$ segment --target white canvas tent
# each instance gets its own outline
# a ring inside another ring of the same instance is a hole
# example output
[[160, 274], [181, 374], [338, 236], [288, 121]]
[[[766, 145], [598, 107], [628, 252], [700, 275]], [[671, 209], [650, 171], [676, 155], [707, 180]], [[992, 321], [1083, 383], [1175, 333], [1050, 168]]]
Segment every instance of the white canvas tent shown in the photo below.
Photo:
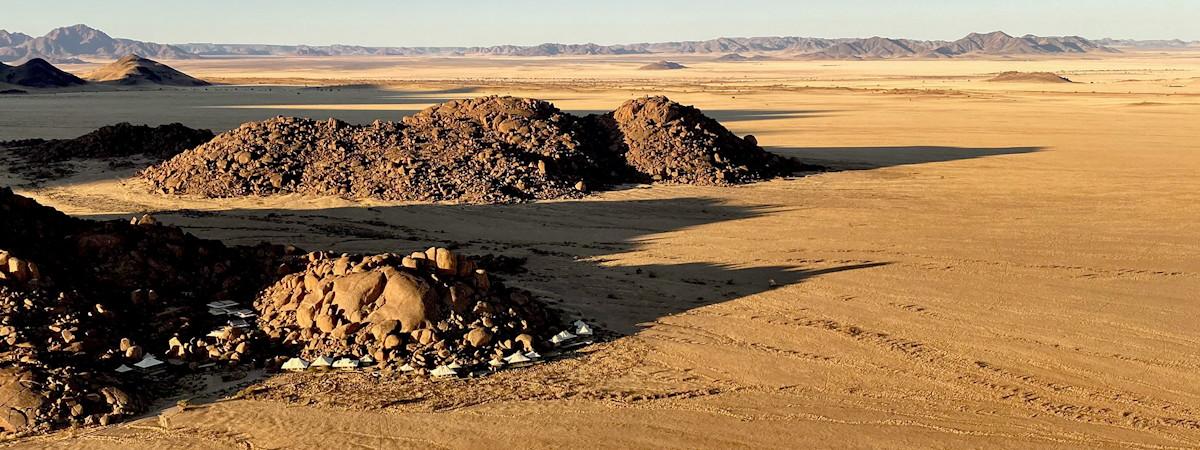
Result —
[[284, 370], [293, 371], [301, 371], [305, 370], [309, 368], [309, 363], [301, 358], [291, 358], [283, 364], [281, 368]]
[[450, 366], [439, 366], [429, 373], [435, 377], [449, 377], [458, 375], [457, 370], [449, 367]]

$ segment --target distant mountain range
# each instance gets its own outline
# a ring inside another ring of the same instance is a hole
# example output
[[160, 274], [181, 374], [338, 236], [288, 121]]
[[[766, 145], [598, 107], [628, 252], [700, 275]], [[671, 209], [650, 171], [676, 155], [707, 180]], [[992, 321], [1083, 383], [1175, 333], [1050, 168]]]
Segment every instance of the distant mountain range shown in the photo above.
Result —
[[956, 41], [926, 41], [875, 37], [860, 39], [839, 39], [788, 37], [720, 38], [710, 40], [612, 45], [582, 44], [544, 44], [535, 46], [449, 47], [372, 47], [350, 46], [290, 46], [222, 44], [182, 44], [176, 46], [197, 55], [212, 56], [255, 55], [427, 55], [462, 56], [478, 55], [507, 56], [612, 55], [645, 54], [703, 54], [764, 53], [795, 58], [846, 59], [921, 57], [951, 57], [971, 55], [1027, 55], [1102, 52], [1110, 53], [1118, 51], [1077, 36], [1059, 37], [1011, 36], [1002, 32], [973, 34]]
[[11, 62], [40, 58], [57, 63], [79, 62], [80, 58], [111, 59], [133, 54], [158, 59], [185, 59], [202, 57], [255, 56], [348, 56], [371, 55], [416, 56], [522, 56], [755, 53], [783, 58], [828, 59], [947, 58], [967, 56], [1015, 56], [1102, 53], [1118, 52], [1117, 48], [1183, 48], [1200, 44], [1181, 41], [1138, 41], [1106, 39], [1095, 41], [1076, 36], [1054, 37], [1025, 36], [1015, 37], [999, 31], [985, 34], [974, 33], [956, 41], [935, 41], [885, 38], [881, 37], [829, 39], [825, 38], [785, 37], [720, 38], [709, 40], [612, 45], [551, 43], [534, 46], [505, 45], [485, 47], [373, 47], [346, 45], [314, 46], [303, 45], [219, 44], [198, 43], [170, 45], [115, 38], [84, 24], [55, 29], [40, 38], [0, 30], [0, 61]]
[[162, 59], [185, 59], [198, 57], [192, 53], [174, 46], [126, 39], [113, 38], [101, 31], [84, 25], [77, 25], [52, 30], [44, 36], [35, 38], [22, 33], [10, 33], [0, 29], [0, 62], [24, 61], [39, 58], [55, 63], [64, 63], [79, 62], [77, 58], [96, 58], [113, 59], [133, 54]]
[[1200, 41], [1185, 41], [1177, 39], [1169, 40], [1142, 40], [1120, 39], [1107, 38], [1094, 41], [1098, 44], [1110, 47], [1140, 49], [1153, 50], [1158, 49], [1162, 50], [1173, 49], [1196, 48], [1200, 49]]

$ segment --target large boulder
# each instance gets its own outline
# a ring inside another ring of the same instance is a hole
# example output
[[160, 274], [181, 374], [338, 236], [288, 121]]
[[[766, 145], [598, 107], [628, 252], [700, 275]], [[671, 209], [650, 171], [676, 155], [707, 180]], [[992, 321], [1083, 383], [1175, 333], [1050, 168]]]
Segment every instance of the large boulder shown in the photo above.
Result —
[[35, 381], [31, 373], [14, 368], [0, 369], [0, 431], [6, 431], [11, 432], [20, 431], [31, 425], [32, 419], [38, 416], [39, 411], [46, 402], [46, 398], [30, 389], [29, 384]]
[[333, 279], [333, 303], [351, 321], [356, 322], [363, 321], [362, 312], [365, 305], [373, 304], [385, 291], [385, 285], [391, 284], [390, 277], [381, 271], [371, 271], [373, 272], [352, 273]]
[[400, 271], [392, 267], [385, 267], [379, 270], [386, 278], [386, 286], [382, 292], [382, 301], [378, 308], [371, 313], [367, 321], [373, 323], [392, 321], [398, 322], [400, 332], [407, 333], [422, 327], [427, 327], [440, 320], [439, 296], [429, 282], [415, 275]]

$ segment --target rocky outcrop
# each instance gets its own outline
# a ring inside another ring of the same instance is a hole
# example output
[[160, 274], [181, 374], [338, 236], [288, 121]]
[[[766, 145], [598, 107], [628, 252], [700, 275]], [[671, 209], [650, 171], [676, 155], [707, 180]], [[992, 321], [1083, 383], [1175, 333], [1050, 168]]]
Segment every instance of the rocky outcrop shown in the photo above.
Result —
[[96, 222], [72, 218], [0, 188], [0, 433], [24, 433], [71, 425], [102, 424], [139, 412], [144, 401], [155, 392], [141, 373], [118, 371], [140, 363], [148, 354], [166, 358], [169, 352], [184, 369], [193, 363], [217, 361], [227, 364], [262, 364], [251, 356], [248, 344], [229, 352], [204, 352], [204, 356], [174, 352], [174, 347], [206, 341], [218, 348], [252, 340], [209, 338], [208, 333], [226, 322], [209, 315], [206, 303], [215, 298], [253, 299], [256, 292], [290, 269], [283, 265], [290, 250], [279, 246], [227, 247], [218, 242], [195, 238], [174, 227], [160, 225], [149, 216], [130, 221]]
[[215, 136], [210, 130], [192, 129], [176, 123], [154, 127], [124, 123], [119, 123], [114, 125], [106, 126], [76, 138], [64, 140], [32, 141], [25, 147], [15, 143], [5, 144], [11, 147], [24, 147], [19, 151], [27, 156], [30, 160], [38, 162], [54, 162], [77, 158], [117, 158], [140, 155], [162, 160], [206, 142]]
[[407, 255], [385, 254], [370, 256], [311, 254], [306, 270], [287, 276], [261, 294], [254, 305], [260, 314], [260, 326], [271, 337], [299, 350], [304, 357], [337, 356], [370, 357], [391, 369], [405, 365], [418, 370], [453, 364], [472, 366], [484, 364], [516, 349], [526, 351], [524, 342], [544, 341], [550, 328], [547, 313], [528, 292], [507, 288], [478, 266], [475, 259], [464, 257], [444, 248], [431, 248]]
[[747, 183], [787, 174], [798, 168], [795, 162], [761, 150], [753, 136], [738, 137], [696, 108], [679, 104], [660, 96], [631, 100], [599, 120], [610, 129], [618, 150], [623, 156], [625, 163], [641, 181], [653, 181], [708, 185]]
[[440, 104], [397, 122], [381, 122], [360, 126], [329, 120], [278, 118], [244, 125], [142, 173], [160, 193], [224, 197], [289, 193], [398, 200], [492, 203], [581, 197], [586, 191], [622, 182], [665, 181], [704, 184], [731, 184], [763, 179], [786, 173], [790, 163], [761, 149], [752, 137], [738, 138], [695, 108], [682, 106], [663, 97], [632, 100], [612, 114], [579, 118], [562, 112], [545, 101], [507, 97], [485, 97]]

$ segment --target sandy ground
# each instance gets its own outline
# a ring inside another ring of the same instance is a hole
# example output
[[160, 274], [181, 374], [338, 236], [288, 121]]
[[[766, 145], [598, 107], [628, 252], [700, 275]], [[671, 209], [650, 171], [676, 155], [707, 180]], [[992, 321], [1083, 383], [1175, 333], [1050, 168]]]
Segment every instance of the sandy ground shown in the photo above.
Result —
[[[1186, 54], [1128, 56], [1102, 60], [692, 63], [695, 72], [647, 75], [595, 60], [540, 60], [506, 68], [503, 61], [399, 67], [371, 59], [307, 69], [307, 61], [199, 61], [184, 69], [201, 76], [417, 79], [390, 87], [317, 92], [275, 87], [259, 96], [219, 90], [31, 95], [0, 111], [0, 130], [8, 136], [73, 129], [76, 116], [91, 123], [153, 117], [220, 129], [249, 118], [289, 111], [366, 120], [392, 117], [443, 97], [511, 93], [549, 99], [569, 111], [609, 110], [629, 96], [658, 91], [712, 113], [737, 133], [754, 133], [771, 150], [848, 170], [739, 187], [631, 186], [580, 200], [504, 206], [398, 204], [289, 196], [221, 201], [153, 196], [129, 173], [84, 172], [72, 179], [18, 190], [72, 214], [106, 219], [155, 210], [161, 220], [228, 243], [291, 242], [310, 249], [377, 252], [457, 242], [469, 253], [500, 252], [529, 258], [529, 273], [511, 278], [573, 316], [594, 321], [617, 336], [573, 358], [470, 382], [376, 381], [360, 375], [274, 377], [236, 397], [154, 413], [141, 420], [106, 428], [67, 431], [13, 444], [21, 448], [344, 448], [584, 447], [1177, 448], [1200, 448], [1200, 177], [1200, 59]], [[996, 84], [979, 81], [1001, 70], [1056, 70], [1082, 83], [1069, 85]], [[71, 120], [40, 122], [21, 113], [40, 108]], [[98, 103], [146, 107], [115, 112], [79, 106]], [[590, 81], [550, 80], [548, 74], [585, 74]]]

